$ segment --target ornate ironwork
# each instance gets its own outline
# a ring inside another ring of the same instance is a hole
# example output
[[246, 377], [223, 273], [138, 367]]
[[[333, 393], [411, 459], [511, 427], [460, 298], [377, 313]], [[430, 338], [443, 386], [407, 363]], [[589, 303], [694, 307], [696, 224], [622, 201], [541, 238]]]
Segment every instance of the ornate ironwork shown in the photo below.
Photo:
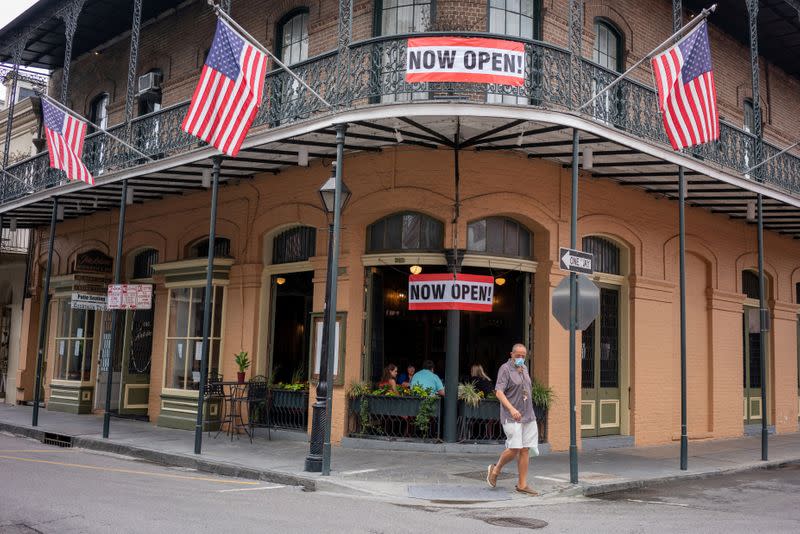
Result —
[[673, 32], [676, 32], [682, 28], [683, 24], [683, 19], [682, 0], [672, 0], [673, 28]]
[[10, 144], [16, 98], [17, 86], [19, 75], [19, 68], [26, 42], [29, 36], [27, 32], [21, 32], [16, 35], [12, 53], [12, 58], [13, 70], [3, 76], [4, 81], [8, 75], [13, 75], [12, 84], [10, 93], [7, 97], [9, 104], [5, 134], [2, 165], [3, 169], [7, 167], [10, 154]]
[[581, 88], [580, 84], [576, 83], [576, 78], [581, 76], [581, 61], [583, 38], [583, 0], [569, 0], [568, 27], [568, 39], [571, 56], [569, 85], [571, 89], [570, 94], [571, 99], [570, 102], [572, 108], [576, 107], [586, 100], [581, 100], [578, 95]]
[[69, 93], [69, 79], [72, 56], [72, 49], [75, 32], [77, 28], [77, 22], [83, 7], [85, 0], [71, 0], [59, 14], [58, 16], [63, 19], [65, 26], [65, 42], [64, 63], [62, 73], [62, 84], [60, 96], [60, 102], [66, 104]]
[[[578, 75], [572, 76], [574, 55], [566, 49], [536, 41], [516, 39], [524, 43], [527, 57], [524, 86], [514, 87], [490, 84], [446, 83], [409, 83], [405, 81], [407, 35], [374, 38], [348, 46], [349, 66], [348, 84], [344, 90], [338, 80], [339, 56], [334, 50], [292, 66], [294, 70], [326, 99], [342, 106], [361, 107], [380, 102], [449, 101], [513, 105], [567, 112], [575, 101], [584, 102], [619, 74], [580, 57]], [[657, 108], [656, 94], [652, 88], [632, 80], [625, 80], [585, 111], [589, 118], [637, 138], [669, 146]], [[281, 69], [266, 75], [263, 103], [253, 125], [254, 131], [305, 120], [331, 111]], [[181, 154], [206, 144], [181, 130], [180, 126], [188, 108], [188, 101], [131, 120], [131, 143], [139, 150], [155, 159]], [[758, 136], [725, 122], [720, 123], [720, 141], [693, 148], [687, 155], [736, 173], [743, 173], [759, 159], [755, 158]], [[22, 180], [18, 183], [6, 177], [0, 177], [0, 204], [61, 184], [63, 178], [61, 171], [48, 170], [48, 154], [40, 154], [8, 168]], [[104, 133], [98, 132], [87, 137], [84, 147], [86, 164], [97, 176], [145, 163], [143, 158]], [[789, 152], [770, 161], [761, 168], [763, 181], [800, 196], [800, 159]], [[764, 142], [765, 156], [776, 154], [781, 149]], [[125, 124], [110, 128], [111, 133], [124, 138]]]
[[[125, 113], [125, 123], [129, 125], [132, 118], [136, 84], [137, 80], [138, 56], [142, 9], [142, 0], [134, 0], [133, 9], [128, 72]], [[130, 131], [126, 137], [130, 139]]]
[[[764, 152], [760, 105], [758, 36], [757, 24], [759, 4], [758, 0], [747, 0], [751, 65], [752, 93], [753, 115], [753, 125], [755, 140], [753, 155], [753, 160], [754, 164], [763, 161], [763, 156]], [[760, 181], [764, 170], [760, 168], [755, 171], [755, 180]]]

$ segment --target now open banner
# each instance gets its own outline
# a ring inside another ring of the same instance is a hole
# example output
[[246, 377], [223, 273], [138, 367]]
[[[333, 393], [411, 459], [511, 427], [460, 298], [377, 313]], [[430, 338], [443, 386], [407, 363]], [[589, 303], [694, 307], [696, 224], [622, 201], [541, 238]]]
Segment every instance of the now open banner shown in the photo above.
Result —
[[410, 275], [408, 297], [409, 310], [458, 310], [492, 312], [494, 281], [493, 276], [463, 274], [444, 273]]
[[465, 82], [492, 83], [513, 86], [520, 86], [524, 84], [525, 49], [523, 43], [496, 39], [457, 37], [427, 37], [423, 38], [410, 38], [407, 43], [406, 82]]

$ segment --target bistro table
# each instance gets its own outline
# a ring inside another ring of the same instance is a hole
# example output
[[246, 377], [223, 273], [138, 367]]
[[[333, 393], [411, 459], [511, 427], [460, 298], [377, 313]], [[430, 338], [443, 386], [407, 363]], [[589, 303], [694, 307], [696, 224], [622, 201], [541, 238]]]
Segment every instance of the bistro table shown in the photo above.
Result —
[[250, 437], [247, 425], [243, 420], [241, 411], [242, 399], [247, 397], [248, 382], [241, 383], [234, 381], [223, 381], [212, 383], [223, 388], [223, 399], [228, 405], [225, 415], [221, 422], [220, 428], [215, 437], [215, 438], [223, 431], [223, 427], [227, 424], [225, 431], [230, 437], [232, 442], [234, 434], [239, 439], [240, 430], [243, 430]]

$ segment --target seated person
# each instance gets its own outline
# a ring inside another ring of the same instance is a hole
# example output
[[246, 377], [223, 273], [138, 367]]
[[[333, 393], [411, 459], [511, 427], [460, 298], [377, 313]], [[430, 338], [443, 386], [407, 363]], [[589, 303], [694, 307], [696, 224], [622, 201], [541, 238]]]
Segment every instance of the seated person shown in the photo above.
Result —
[[409, 387], [419, 386], [430, 391], [433, 394], [444, 396], [445, 393], [443, 384], [441, 380], [434, 372], [434, 363], [430, 360], [425, 360], [423, 363], [423, 369], [415, 374], [414, 374]]
[[405, 373], [399, 376], [397, 382], [401, 385], [405, 387], [409, 387], [412, 379], [416, 371], [415, 366], [410, 364], [409, 364]]
[[494, 386], [491, 380], [480, 364], [474, 364], [471, 366], [470, 381], [479, 392], [483, 392], [484, 396], [487, 396], [494, 392]]
[[387, 387], [394, 392], [398, 391], [397, 390], [397, 382], [396, 378], [398, 373], [398, 369], [396, 365], [392, 364], [388, 364], [384, 369], [383, 374], [381, 379], [377, 385], [379, 388], [383, 387]]

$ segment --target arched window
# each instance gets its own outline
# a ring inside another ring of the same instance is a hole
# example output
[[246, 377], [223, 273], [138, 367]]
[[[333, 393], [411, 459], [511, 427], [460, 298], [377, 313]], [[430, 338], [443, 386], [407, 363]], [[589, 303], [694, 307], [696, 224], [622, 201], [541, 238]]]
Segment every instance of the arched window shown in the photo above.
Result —
[[[230, 239], [223, 237], [215, 237], [214, 256], [218, 258], [230, 258]], [[208, 256], [209, 248], [209, 241], [207, 238], [199, 241], [192, 245], [190, 248], [188, 256], [191, 258], [202, 258]]]
[[757, 273], [753, 271], [748, 270], [742, 272], [742, 291], [748, 298], [755, 299], [759, 299], [760, 294], [759, 287], [759, 278]]
[[376, 0], [375, 7], [374, 32], [375, 36], [383, 36], [422, 32], [428, 31], [430, 27], [432, 18], [432, 0]]
[[531, 258], [532, 242], [531, 233], [523, 226], [511, 219], [500, 217], [489, 217], [484, 219], [470, 222], [467, 228], [467, 247], [469, 251], [496, 255]]
[[132, 278], [137, 279], [148, 278], [152, 277], [153, 271], [153, 265], [157, 264], [159, 255], [157, 250], [153, 249], [147, 249], [136, 254], [133, 261], [133, 267]]
[[528, 39], [539, 39], [541, 34], [540, 30], [541, 12], [540, 0], [491, 0], [489, 8], [489, 32]]
[[743, 101], [743, 126], [744, 130], [750, 133], [755, 132], [755, 121], [753, 100], [750, 98], [745, 98]]
[[277, 54], [285, 64], [289, 65], [300, 62], [308, 58], [308, 24], [309, 12], [307, 8], [300, 8], [289, 13], [280, 20], [277, 26]]
[[608, 239], [596, 236], [588, 236], [583, 238], [582, 243], [583, 251], [594, 254], [593, 265], [594, 271], [609, 274], [620, 275], [620, 250], [618, 246]]
[[406, 212], [391, 215], [377, 221], [369, 226], [367, 230], [367, 246], [368, 252], [373, 252], [399, 250], [442, 250], [444, 240], [444, 224], [424, 214], [413, 212]]
[[607, 21], [603, 19], [596, 19], [595, 24], [595, 39], [593, 49], [593, 61], [608, 69], [622, 72], [622, 34], [617, 28]]
[[282, 232], [273, 239], [272, 264], [279, 264], [304, 261], [315, 254], [316, 238], [316, 229], [312, 227], [300, 226], [299, 227], [291, 228]]
[[[109, 94], [104, 92], [99, 94], [92, 99], [90, 106], [90, 121], [104, 129], [107, 129], [108, 119], [108, 114]], [[96, 130], [93, 126], [89, 125], [89, 134]]]

